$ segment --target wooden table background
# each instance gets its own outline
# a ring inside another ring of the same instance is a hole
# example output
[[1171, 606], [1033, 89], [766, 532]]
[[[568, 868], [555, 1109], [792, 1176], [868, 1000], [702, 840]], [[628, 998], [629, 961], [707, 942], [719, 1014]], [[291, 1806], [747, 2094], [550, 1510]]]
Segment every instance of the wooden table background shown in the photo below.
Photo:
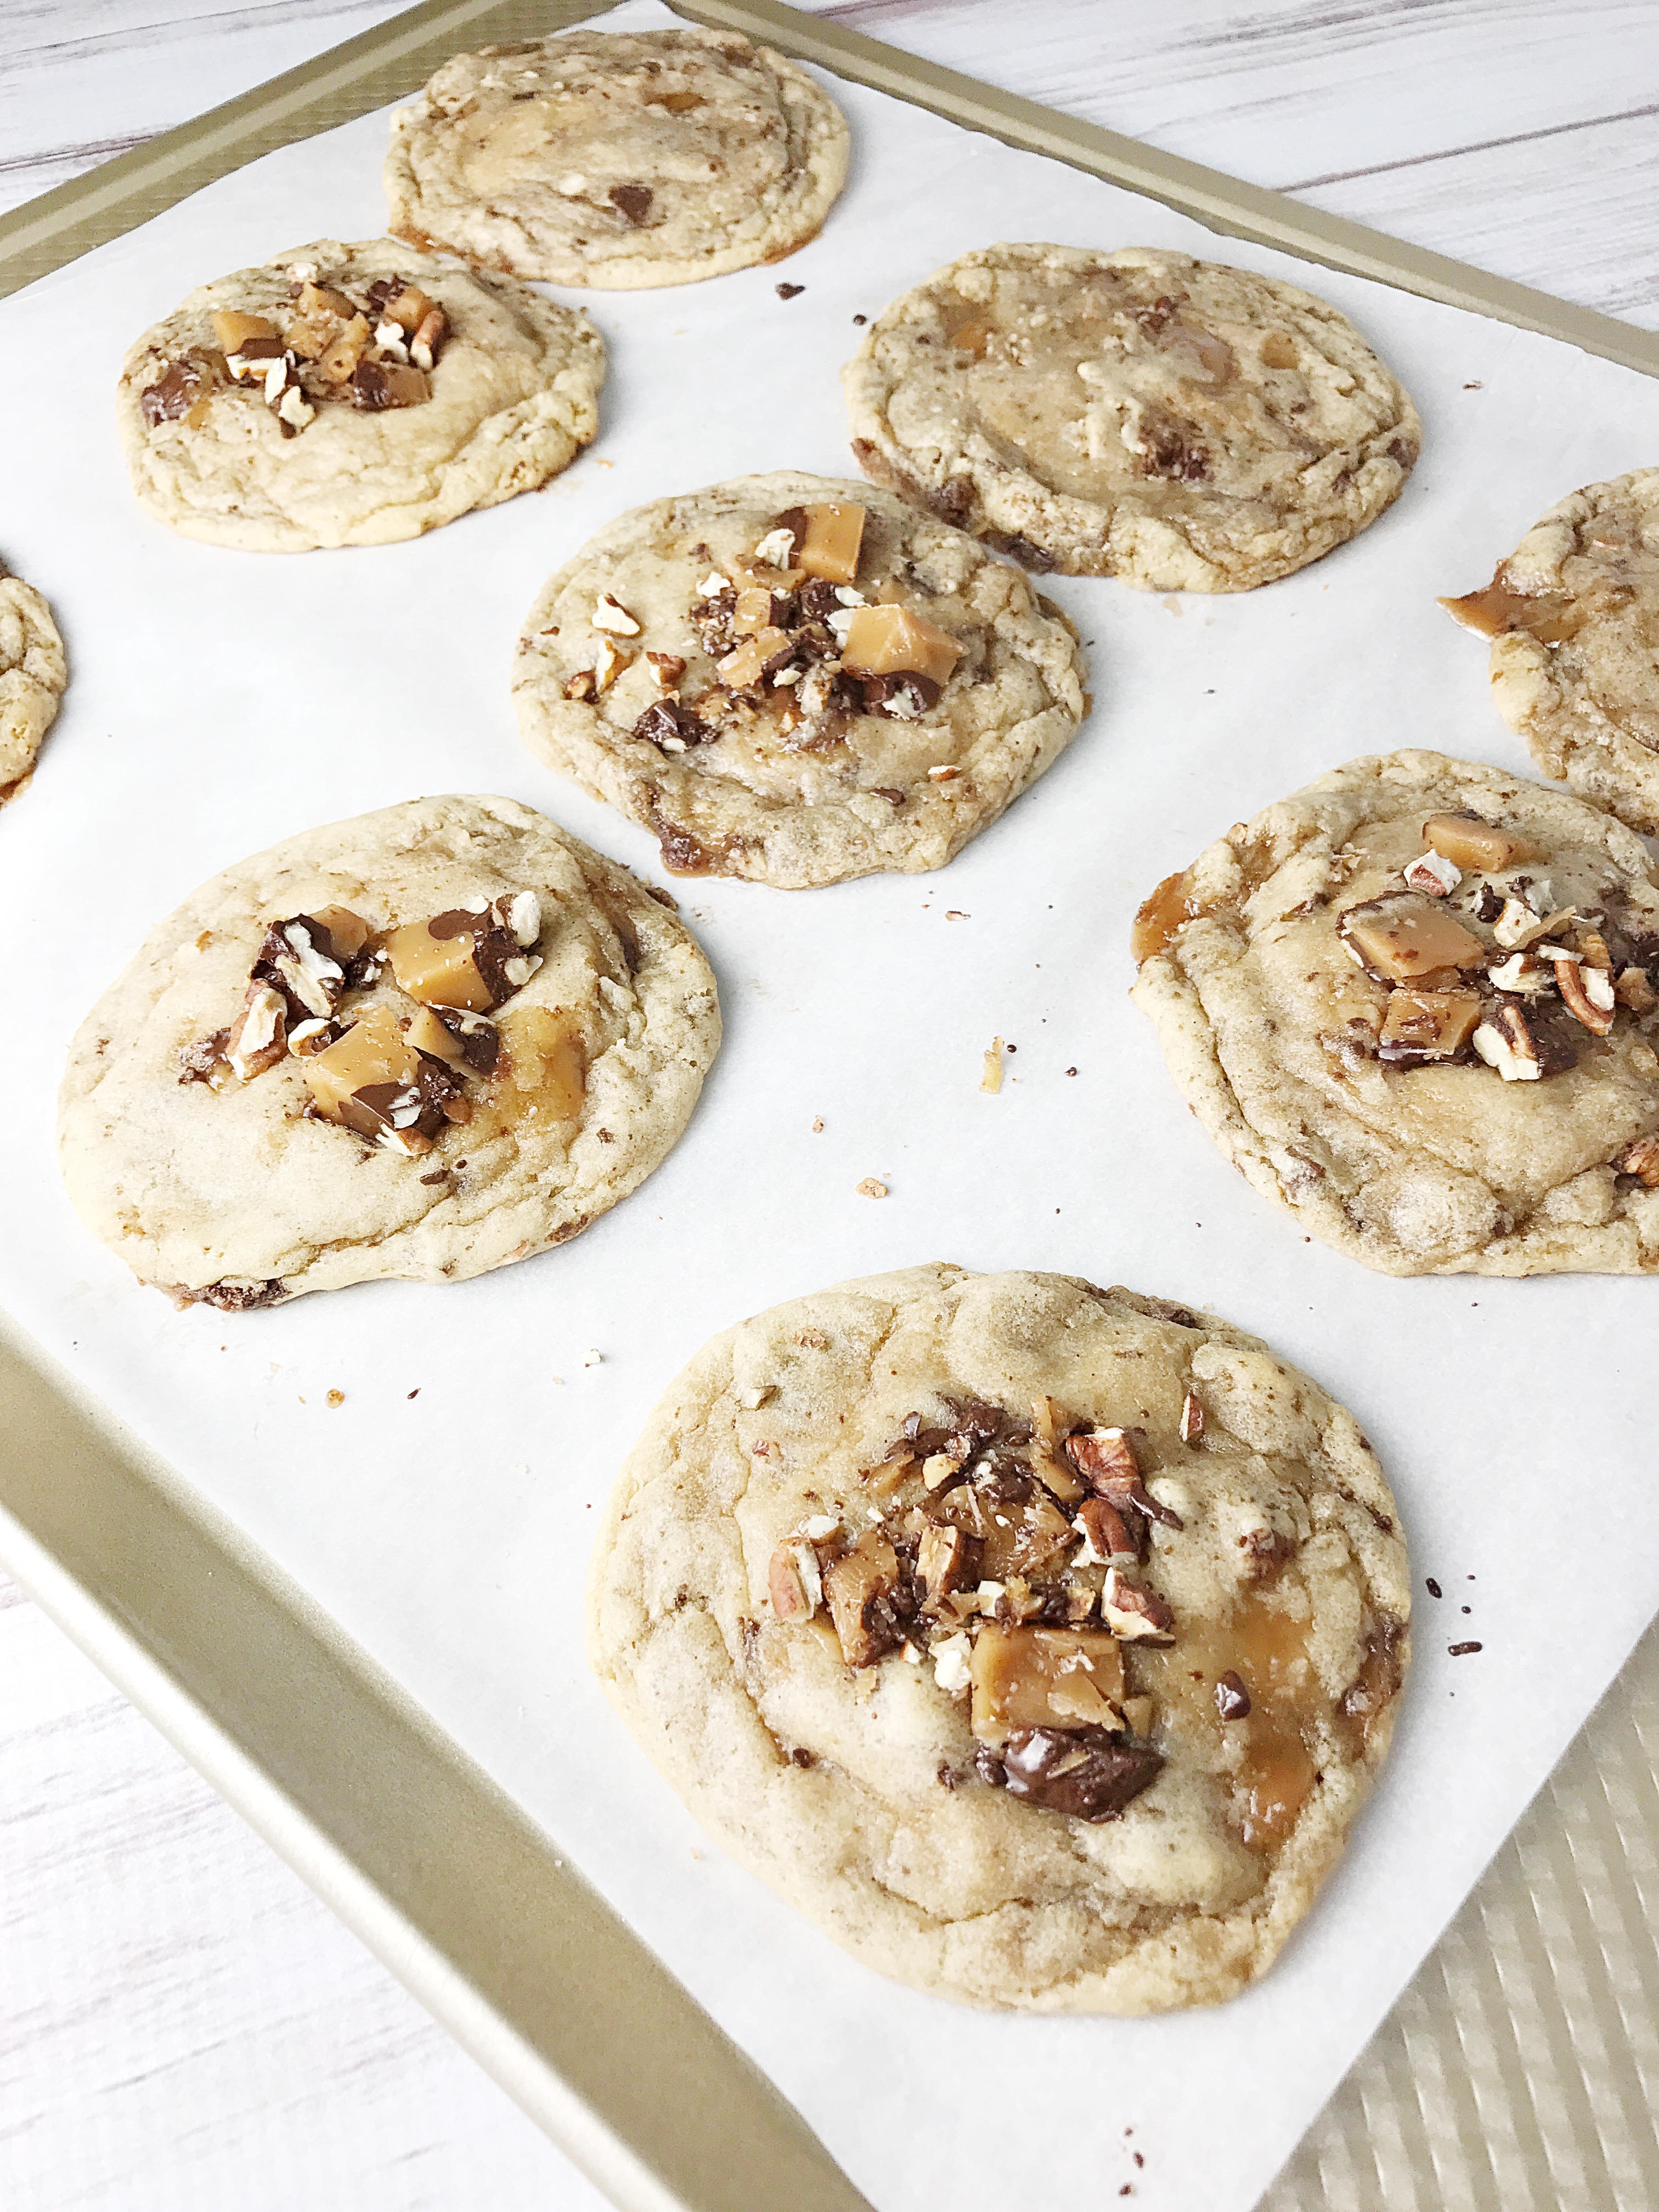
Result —
[[[0, 2212], [602, 2212], [599, 2195], [15, 1588], [0, 1577]], [[1028, 96], [1650, 328], [1659, 325], [1659, 8], [1653, 0], [804, 0], [816, 12]], [[398, 12], [387, 1], [5, 0], [0, 9], [0, 209], [16, 204]], [[1611, 2212], [1601, 2185], [1551, 2198], [1572, 2212]], [[1306, 2182], [1322, 2153], [1317, 2127], [1297, 2163]]]

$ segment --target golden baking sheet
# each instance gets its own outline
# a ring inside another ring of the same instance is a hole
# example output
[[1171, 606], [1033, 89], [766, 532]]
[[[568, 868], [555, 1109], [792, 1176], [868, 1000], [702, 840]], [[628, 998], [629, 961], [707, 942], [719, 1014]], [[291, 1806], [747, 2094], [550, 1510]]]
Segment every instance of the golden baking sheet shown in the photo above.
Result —
[[[87, 1649], [621, 2204], [714, 2211], [863, 2203], [781, 2099], [520, 1813], [295, 1588], [18, 1336], [0, 1346], [0, 1557]], [[1641, 1714], [1651, 1736], [1656, 1650], [1650, 1640], [1565, 1768], [1531, 1816], [1267, 2201], [1282, 2211], [1420, 2204], [1650, 2206], [1659, 2202], [1650, 2021], [1653, 1790], [1642, 1790]], [[1413, 248], [1000, 93], [788, 9], [699, 3], [678, 12], [758, 37], [852, 79], [1165, 202], [1218, 229], [1563, 339], [1650, 374], [1659, 372], [1659, 337]], [[305, 138], [408, 92], [459, 47], [535, 34], [600, 11], [556, 4], [465, 5], [428, 4], [0, 219], [0, 292], [15, 290], [271, 149]], [[1619, 1790], [1599, 1790], [1583, 1747], [1594, 1741]]]

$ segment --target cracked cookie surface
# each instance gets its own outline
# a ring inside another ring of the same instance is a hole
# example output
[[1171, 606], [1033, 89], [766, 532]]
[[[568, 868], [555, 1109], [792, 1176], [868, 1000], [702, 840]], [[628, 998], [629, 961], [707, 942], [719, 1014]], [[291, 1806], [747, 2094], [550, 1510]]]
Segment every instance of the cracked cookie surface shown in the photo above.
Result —
[[734, 874], [791, 889], [878, 872], [941, 866], [1044, 772], [1074, 735], [1087, 708], [1083, 659], [1069, 621], [1035, 594], [1025, 574], [964, 535], [867, 486], [788, 471], [743, 478], [654, 503], [620, 517], [547, 582], [524, 625], [513, 681], [522, 733], [538, 757], [653, 832], [675, 872]]
[[1643, 842], [1609, 815], [1566, 793], [1433, 752], [1410, 750], [1353, 761], [1234, 829], [1149, 898], [1135, 926], [1136, 1001], [1155, 1023], [1173, 1076], [1205, 1128], [1257, 1190], [1291, 1209], [1304, 1229], [1388, 1273], [1644, 1272], [1659, 1267], [1659, 893]]
[[[82, 1218], [147, 1284], [233, 1310], [381, 1277], [457, 1281], [565, 1242], [635, 1188], [664, 1158], [687, 1122], [720, 1039], [714, 978], [695, 940], [635, 878], [534, 811], [502, 798], [451, 797], [416, 800], [308, 832], [215, 876], [159, 927], [77, 1031], [60, 1096], [59, 1156], [70, 1195]], [[489, 901], [519, 921], [518, 938], [490, 927]], [[484, 985], [495, 938], [502, 940], [507, 972]], [[349, 1054], [368, 1044], [380, 1062], [353, 1072]]]
[[1365, 528], [1397, 497], [1418, 455], [1421, 428], [1410, 398], [1350, 322], [1328, 303], [1273, 278], [1172, 252], [1132, 248], [1111, 253], [1041, 244], [1001, 244], [962, 256], [896, 301], [878, 318], [842, 374], [856, 457], [867, 475], [1039, 569], [1114, 576], [1160, 592], [1246, 590], [1300, 569]]
[[64, 647], [48, 604], [40, 592], [0, 564], [0, 804], [15, 796], [32, 769], [41, 742], [55, 720], [69, 677]]
[[1352, 1416], [1253, 1337], [1188, 1308], [1054, 1273], [976, 1274], [941, 1264], [854, 1281], [781, 1305], [714, 1338], [672, 1384], [617, 1480], [589, 1577], [590, 1657], [608, 1693], [647, 1753], [721, 1845], [867, 1964], [915, 1986], [981, 2005], [1133, 2014], [1223, 2000], [1265, 1971], [1319, 1890], [1386, 1752], [1407, 1660], [1410, 1579], [1391, 1493]]
[[629, 34], [584, 30], [455, 57], [433, 76], [416, 104], [396, 112], [384, 172], [393, 234], [508, 273], [571, 285], [619, 289], [681, 284], [784, 258], [816, 235], [845, 180], [849, 137], [839, 108], [802, 68], [738, 34], [690, 27]]
[[354, 244], [324, 239], [200, 287], [129, 349], [118, 388], [118, 430], [137, 496], [147, 513], [184, 535], [245, 550], [290, 551], [403, 540], [547, 483], [595, 437], [606, 351], [584, 313], [552, 302], [507, 276], [477, 274], [385, 239]]
[[1491, 639], [1490, 675], [1495, 704], [1545, 772], [1646, 835], [1659, 834], [1659, 470], [1644, 470], [1577, 491], [1552, 508], [1498, 566], [1491, 586], [1443, 605], [1466, 626]]

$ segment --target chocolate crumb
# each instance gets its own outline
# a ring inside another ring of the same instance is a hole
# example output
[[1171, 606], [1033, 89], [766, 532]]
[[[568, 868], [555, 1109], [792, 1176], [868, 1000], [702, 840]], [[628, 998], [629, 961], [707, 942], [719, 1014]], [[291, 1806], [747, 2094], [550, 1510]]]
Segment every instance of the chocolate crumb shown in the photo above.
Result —
[[1079, 1072], [1076, 1066], [1067, 1067], [1065, 1073], [1067, 1077], [1076, 1077]]
[[1471, 1612], [1471, 1607], [1467, 1605], [1462, 1605], [1460, 1609], [1461, 1613], [1465, 1615], [1468, 1615]]
[[794, 1747], [789, 1755], [792, 1763], [798, 1767], [809, 1768], [815, 1764], [815, 1756], [811, 1751], [804, 1747]]
[[1484, 1648], [1480, 1641], [1468, 1641], [1453, 1644], [1449, 1647], [1449, 1656], [1464, 1656], [1480, 1652]]
[[1251, 1711], [1251, 1701], [1243, 1680], [1236, 1671], [1228, 1670], [1217, 1680], [1214, 1694], [1218, 1713], [1223, 1721], [1231, 1721], [1245, 1717]]
[[942, 1763], [937, 1769], [936, 1780], [949, 1791], [954, 1791], [957, 1786], [957, 1778], [952, 1769], [946, 1764]]
[[1430, 1594], [1437, 1599], [1440, 1599], [1443, 1595], [1442, 1587], [1434, 1577], [1431, 1577], [1425, 1578], [1425, 1586]]
[[410, 1391], [407, 1395], [408, 1400], [412, 1400], [418, 1395], [419, 1385], [416, 1388]]
[[445, 1167], [418, 1178], [419, 1182], [425, 1186], [432, 1186], [447, 1181], [450, 1170]]
[[867, 322], [867, 317], [861, 313], [855, 313], [852, 319], [855, 326], [864, 326]]
[[777, 295], [781, 300], [787, 301], [798, 296], [803, 293], [805, 288], [803, 284], [780, 282], [775, 288]]

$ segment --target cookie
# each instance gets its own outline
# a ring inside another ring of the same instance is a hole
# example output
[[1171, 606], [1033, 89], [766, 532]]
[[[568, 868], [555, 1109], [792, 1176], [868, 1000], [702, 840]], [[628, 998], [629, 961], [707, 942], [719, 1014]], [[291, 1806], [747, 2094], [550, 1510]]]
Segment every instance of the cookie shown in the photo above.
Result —
[[60, 1097], [60, 1158], [70, 1196], [83, 1220], [149, 1285], [232, 1312], [380, 1277], [456, 1282], [568, 1240], [635, 1188], [667, 1154], [686, 1124], [720, 1037], [714, 978], [690, 934], [633, 877], [534, 811], [502, 798], [446, 797], [412, 801], [306, 833], [215, 876], [160, 926], [77, 1031]]
[[581, 31], [455, 57], [430, 79], [416, 104], [396, 112], [384, 173], [393, 233], [421, 246], [449, 250], [481, 266], [568, 285], [621, 289], [681, 284], [784, 258], [815, 237], [844, 182], [849, 143], [841, 111], [800, 67], [736, 33], [690, 27], [631, 33]]
[[1301, 1227], [1383, 1273], [1516, 1275], [1569, 1271], [1637, 1273], [1659, 1267], [1659, 890], [1641, 840], [1604, 812], [1567, 794], [1433, 752], [1410, 750], [1353, 761], [1232, 830], [1150, 896], [1135, 922], [1136, 1000], [1156, 1024], [1173, 1076], [1201, 1123], [1256, 1190], [1291, 1208]]
[[41, 742], [56, 717], [67, 682], [67, 663], [63, 642], [45, 597], [0, 563], [0, 804], [16, 795], [30, 772]]
[[1490, 586], [1443, 603], [1461, 623], [1491, 640], [1490, 674], [1495, 702], [1507, 723], [1524, 738], [1537, 765], [1580, 795], [1649, 835], [1659, 834], [1659, 470], [1644, 470], [1577, 491], [1553, 507], [1498, 566]]
[[591, 1662], [640, 1744], [717, 1841], [865, 1962], [914, 1986], [973, 2002], [1047, 2011], [1146, 2013], [1225, 1999], [1266, 1971], [1315, 1898], [1386, 1753], [1408, 1653], [1407, 1555], [1387, 1481], [1352, 1416], [1252, 1336], [1186, 1307], [1054, 1273], [979, 1274], [939, 1264], [857, 1280], [781, 1306], [714, 1339], [673, 1382], [620, 1475], [592, 1562], [589, 1610]]
[[837, 480], [786, 472], [741, 478], [623, 514], [549, 580], [532, 611], [518, 647], [514, 686], [522, 732], [538, 757], [654, 832], [674, 872], [740, 875], [784, 888], [829, 884], [878, 870], [926, 870], [944, 865], [1054, 762], [1087, 711], [1082, 654], [1065, 616], [1035, 595], [1024, 574], [961, 532], [919, 515], [892, 495]]
[[1035, 569], [1110, 576], [1157, 592], [1245, 590], [1292, 573], [1356, 535], [1396, 499], [1419, 451], [1420, 427], [1412, 400], [1346, 318], [1325, 302], [1280, 281], [1175, 252], [1136, 249], [1109, 253], [1042, 244], [1001, 244], [962, 256], [902, 297], [878, 319], [842, 375], [860, 467], [921, 507], [997, 544]]
[[474, 274], [382, 240], [349, 246], [326, 239], [201, 287], [129, 350], [117, 395], [119, 434], [136, 493], [146, 512], [185, 535], [242, 550], [281, 552], [405, 539], [547, 483], [596, 434], [605, 348], [588, 318], [505, 277]]

